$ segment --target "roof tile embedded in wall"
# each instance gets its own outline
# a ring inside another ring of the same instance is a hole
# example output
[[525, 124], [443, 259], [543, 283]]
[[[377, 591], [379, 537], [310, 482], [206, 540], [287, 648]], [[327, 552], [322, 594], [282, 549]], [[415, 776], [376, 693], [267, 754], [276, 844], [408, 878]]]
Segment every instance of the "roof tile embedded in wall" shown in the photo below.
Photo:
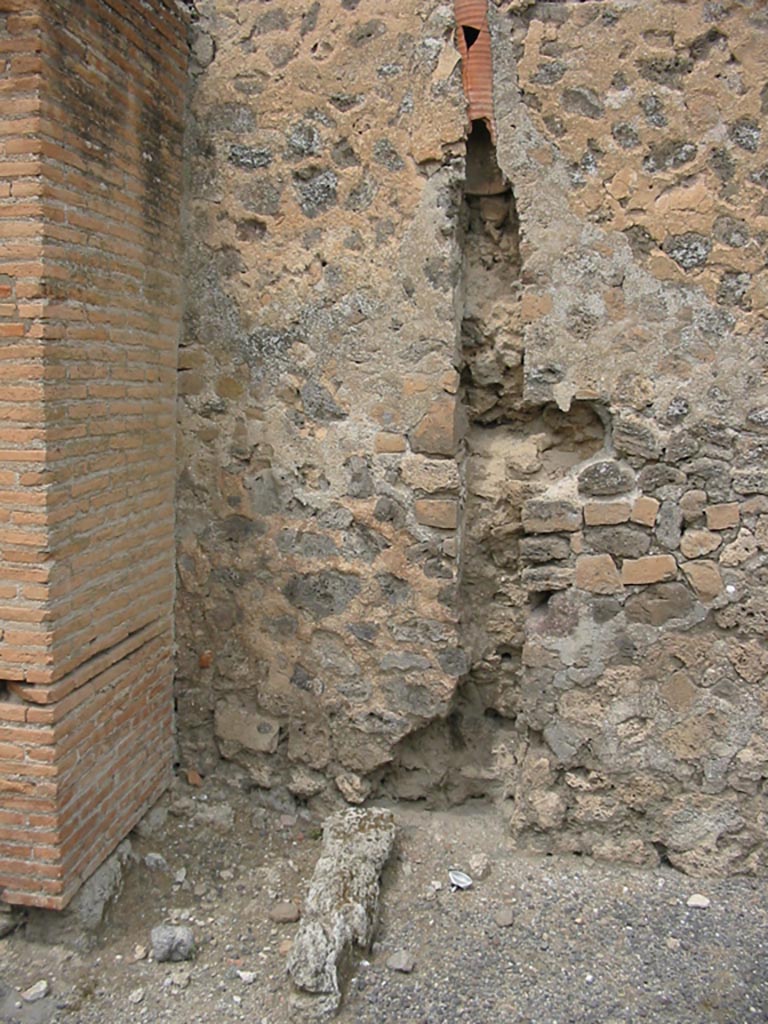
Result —
[[[469, 106], [468, 113], [470, 121], [485, 120], [492, 138], [494, 138], [493, 113], [491, 42], [488, 25], [486, 0], [455, 0], [455, 14], [457, 26], [458, 48], [462, 58], [462, 79]], [[465, 29], [475, 30], [467, 33]]]

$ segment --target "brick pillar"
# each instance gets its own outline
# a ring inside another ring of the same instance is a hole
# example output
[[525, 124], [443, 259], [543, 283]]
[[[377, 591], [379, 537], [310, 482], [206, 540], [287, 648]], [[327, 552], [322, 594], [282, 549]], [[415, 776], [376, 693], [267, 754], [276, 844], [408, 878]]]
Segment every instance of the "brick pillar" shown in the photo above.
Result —
[[0, 664], [0, 896], [9, 902], [61, 908], [166, 786], [171, 763], [174, 425], [174, 383], [180, 315], [179, 271], [181, 159], [187, 28], [173, 0], [0, 0]]

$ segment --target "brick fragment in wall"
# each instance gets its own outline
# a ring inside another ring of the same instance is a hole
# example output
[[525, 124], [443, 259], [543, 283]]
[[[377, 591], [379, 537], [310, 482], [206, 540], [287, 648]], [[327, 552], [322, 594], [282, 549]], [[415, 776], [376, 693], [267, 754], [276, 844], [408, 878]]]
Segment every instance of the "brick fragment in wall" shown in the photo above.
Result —
[[414, 507], [417, 520], [422, 524], [445, 530], [455, 529], [458, 522], [458, 508], [455, 500], [450, 501], [437, 499], [418, 499]]
[[483, 0], [454, 0], [454, 12], [457, 28], [457, 46], [462, 59], [462, 80], [468, 104], [467, 114], [470, 121], [483, 120], [487, 123], [492, 139], [495, 131], [494, 124], [491, 43], [487, 15], [487, 7]]
[[736, 502], [730, 502], [711, 506], [704, 509], [705, 516], [708, 529], [713, 530], [723, 530], [738, 526], [740, 518], [739, 504]]
[[400, 435], [386, 432], [383, 432], [378, 434], [375, 440], [375, 451], [382, 453], [400, 453], [406, 451], [406, 443], [405, 438]]
[[626, 522], [630, 518], [631, 506], [626, 502], [591, 502], [584, 505], [584, 518], [586, 526], [597, 525], [614, 525]]
[[454, 396], [443, 396], [434, 401], [429, 409], [420, 419], [409, 434], [410, 445], [414, 452], [430, 455], [451, 456], [456, 453], [461, 427], [461, 410]]
[[719, 534], [706, 530], [700, 530], [690, 529], [683, 534], [680, 545], [680, 550], [686, 559], [690, 559], [705, 556], [716, 550], [722, 544], [722, 538]]
[[581, 589], [600, 594], [615, 594], [623, 589], [620, 575], [616, 565], [610, 554], [602, 554], [598, 555], [583, 555], [577, 559], [575, 573], [575, 585]]
[[632, 507], [631, 520], [644, 526], [651, 527], [655, 524], [660, 504], [658, 500], [647, 496], [643, 496], [636, 499]]
[[683, 562], [680, 567], [700, 600], [707, 602], [711, 601], [719, 595], [723, 588], [722, 576], [716, 563], [710, 561], [702, 560], [694, 562]]
[[644, 557], [633, 559], [625, 559], [622, 564], [621, 580], [625, 585], [654, 583], [673, 578], [677, 572], [677, 563], [671, 555], [649, 555]]

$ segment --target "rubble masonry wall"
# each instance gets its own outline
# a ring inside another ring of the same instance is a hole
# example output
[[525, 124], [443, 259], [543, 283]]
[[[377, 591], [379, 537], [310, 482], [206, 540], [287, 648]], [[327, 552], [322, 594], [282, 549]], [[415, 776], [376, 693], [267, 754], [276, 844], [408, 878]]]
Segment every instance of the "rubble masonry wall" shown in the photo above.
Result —
[[[757, 2], [493, 2], [488, 9], [493, 61], [494, 147], [468, 124], [452, 5], [348, 0], [333, 4], [202, 0], [193, 45], [195, 83], [188, 129], [187, 310], [179, 366], [178, 600], [180, 749], [184, 762], [206, 772], [224, 758], [248, 782], [310, 799], [362, 801], [372, 794], [455, 803], [474, 796], [495, 799], [521, 844], [643, 863], [665, 860], [693, 873], [761, 870], [765, 865], [768, 477], [765, 470], [768, 165], [762, 120], [768, 107], [768, 18]], [[499, 189], [478, 193], [466, 160], [494, 165]]]

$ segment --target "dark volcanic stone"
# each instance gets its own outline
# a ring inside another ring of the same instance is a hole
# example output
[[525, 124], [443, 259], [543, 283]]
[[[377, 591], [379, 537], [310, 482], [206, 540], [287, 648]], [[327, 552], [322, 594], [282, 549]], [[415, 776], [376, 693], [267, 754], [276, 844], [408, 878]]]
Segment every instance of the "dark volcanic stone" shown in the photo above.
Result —
[[625, 606], [625, 613], [628, 621], [659, 626], [672, 619], [685, 617], [693, 610], [695, 603], [693, 596], [684, 584], [677, 582], [671, 582], [649, 587], [628, 599]]
[[606, 496], [623, 493], [633, 488], [635, 480], [634, 474], [630, 468], [612, 460], [603, 460], [591, 464], [581, 471], [578, 478], [579, 491], [583, 494], [595, 496]]
[[355, 596], [360, 592], [361, 586], [359, 578], [353, 574], [329, 570], [295, 576], [288, 582], [284, 590], [285, 597], [297, 608], [307, 611], [319, 619], [333, 614], [337, 614], [346, 609]]

